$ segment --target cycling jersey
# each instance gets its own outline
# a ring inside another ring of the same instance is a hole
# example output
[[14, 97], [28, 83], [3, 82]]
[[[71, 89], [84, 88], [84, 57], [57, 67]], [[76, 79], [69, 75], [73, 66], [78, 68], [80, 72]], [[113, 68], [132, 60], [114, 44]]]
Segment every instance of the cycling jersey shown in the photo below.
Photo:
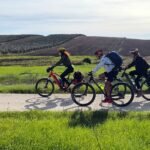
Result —
[[71, 67], [72, 65], [72, 64], [69, 57], [65, 55], [62, 55], [61, 58], [53, 67], [57, 66], [61, 64], [62, 64], [66, 67]]
[[139, 56], [138, 56], [132, 61], [133, 62], [126, 67], [129, 68], [135, 66], [136, 71], [140, 74], [143, 74], [143, 72], [147, 71], [148, 67], [149, 69], [149, 65], [143, 57]]
[[104, 67], [107, 73], [111, 72], [115, 66], [113, 63], [108, 57], [104, 56], [100, 59], [99, 65], [98, 63], [97, 66], [93, 69], [93, 73], [97, 72], [100, 68]]

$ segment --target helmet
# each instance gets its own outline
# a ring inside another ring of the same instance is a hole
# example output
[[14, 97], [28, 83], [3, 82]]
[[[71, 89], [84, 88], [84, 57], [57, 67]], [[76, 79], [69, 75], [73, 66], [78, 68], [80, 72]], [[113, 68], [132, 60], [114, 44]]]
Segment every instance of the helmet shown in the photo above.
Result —
[[62, 48], [58, 48], [58, 52], [65, 52], [67, 50], [65, 48], [61, 47]]
[[137, 48], [134, 49], [129, 52], [132, 54], [138, 54], [139, 53], [139, 49]]
[[98, 50], [93, 54], [98, 55], [99, 53], [103, 54], [103, 50], [101, 49]]

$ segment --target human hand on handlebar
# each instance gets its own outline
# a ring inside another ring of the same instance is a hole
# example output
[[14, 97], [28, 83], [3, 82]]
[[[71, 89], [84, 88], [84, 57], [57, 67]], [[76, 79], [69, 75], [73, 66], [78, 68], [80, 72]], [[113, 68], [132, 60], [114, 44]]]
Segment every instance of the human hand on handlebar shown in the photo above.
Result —
[[51, 71], [53, 68], [54, 67], [49, 67], [46, 69], [47, 73]]

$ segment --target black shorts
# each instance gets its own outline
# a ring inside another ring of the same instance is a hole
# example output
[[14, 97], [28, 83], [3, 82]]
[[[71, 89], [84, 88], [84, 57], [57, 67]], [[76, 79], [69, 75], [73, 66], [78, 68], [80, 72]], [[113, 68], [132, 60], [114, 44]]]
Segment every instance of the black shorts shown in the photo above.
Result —
[[132, 70], [134, 71], [130, 71], [129, 75], [133, 76], [138, 75], [136, 76], [141, 76], [142, 78], [142, 76], [146, 78], [148, 77], [148, 75], [147, 70], [144, 70], [140, 72], [136, 70]]
[[108, 73], [109, 72], [105, 72], [105, 75], [107, 79], [107, 81], [111, 82], [115, 79], [118, 74], [118, 71], [116, 70], [112, 70], [112, 71]]

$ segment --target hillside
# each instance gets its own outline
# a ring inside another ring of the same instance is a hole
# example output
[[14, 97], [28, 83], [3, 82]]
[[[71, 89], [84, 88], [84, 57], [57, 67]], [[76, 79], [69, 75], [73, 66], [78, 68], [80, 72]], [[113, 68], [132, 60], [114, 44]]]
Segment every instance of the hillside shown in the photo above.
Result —
[[35, 51], [43, 49], [48, 49], [53, 47], [64, 43], [80, 35], [76, 34], [64, 35], [65, 34], [60, 34], [58, 35], [51, 35], [47, 36], [37, 35], [10, 35], [5, 36], [1, 35], [0, 38], [0, 53], [2, 54], [21, 53], [25, 53], [33, 51], [35, 52]]
[[59, 47], [64, 47], [68, 49], [72, 55], [93, 55], [95, 50], [101, 48], [107, 51], [116, 50], [117, 50], [123, 55], [128, 55], [130, 50], [133, 48], [139, 48], [142, 55], [150, 56], [150, 40], [131, 39], [123, 38], [105, 37], [87, 36], [80, 34], [57, 34], [55, 35], [44, 36], [40, 35], [9, 35], [1, 35], [0, 38], [0, 53], [2, 54], [6, 54], [17, 53], [25, 55], [34, 55], [38, 56], [38, 55], [42, 56], [47, 55], [56, 55], [56, 49]]

